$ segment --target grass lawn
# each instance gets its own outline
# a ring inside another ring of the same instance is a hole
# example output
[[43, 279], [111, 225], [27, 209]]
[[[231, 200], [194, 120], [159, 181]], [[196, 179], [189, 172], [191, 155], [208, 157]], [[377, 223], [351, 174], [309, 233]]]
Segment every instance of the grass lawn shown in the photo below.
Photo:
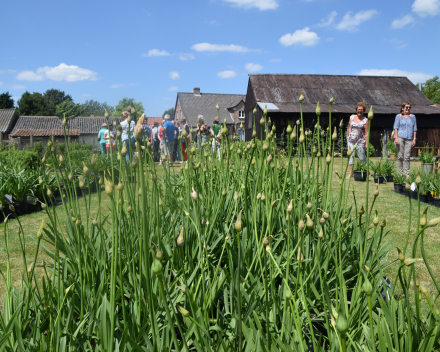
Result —
[[[397, 239], [399, 247], [403, 248], [408, 228], [409, 214], [409, 199], [392, 191], [393, 183], [379, 185], [380, 194], [375, 204], [380, 220], [384, 218], [388, 221], [385, 230], [391, 231], [390, 236]], [[42, 219], [48, 222], [48, 215], [43, 211], [24, 216], [9, 221], [10, 237], [9, 242], [10, 254], [12, 269], [13, 283], [16, 285], [21, 282], [20, 276], [23, 272], [22, 252], [18, 234], [19, 222], [23, 228], [25, 234], [27, 259], [31, 260], [35, 254], [36, 246], [35, 238]], [[432, 271], [440, 281], [440, 266], [436, 259], [440, 249], [440, 226], [425, 230], [425, 249]], [[366, 194], [366, 182], [356, 182], [352, 179], [346, 185], [350, 190], [354, 189], [358, 206], [365, 204]], [[426, 287], [431, 295], [436, 291], [425, 265], [419, 262], [416, 267], [422, 284]], [[0, 269], [5, 276], [7, 255], [6, 251], [4, 226], [0, 226]], [[417, 217], [417, 202], [413, 200], [410, 238], [409, 242], [412, 246], [415, 236]], [[110, 202], [105, 192], [102, 196], [102, 211], [104, 215], [110, 213]], [[440, 209], [429, 205], [428, 214], [428, 220], [440, 216]], [[57, 206], [55, 209], [61, 224], [66, 220], [63, 206]], [[376, 188], [372, 178], [370, 178], [369, 201], [370, 206], [373, 200], [373, 193]], [[92, 205], [97, 203], [98, 195], [93, 193], [91, 211], [92, 215], [97, 215], [98, 209]], [[338, 177], [334, 173], [333, 178], [334, 195], [340, 188]], [[397, 251], [393, 248], [387, 261], [391, 262], [397, 259]], [[341, 173], [341, 159], [335, 159], [334, 170]], [[394, 283], [396, 270], [395, 264], [393, 268], [389, 270], [389, 277]], [[80, 200], [83, 223], [86, 222], [84, 201]], [[0, 297], [4, 295], [5, 285], [4, 281], [0, 279]], [[354, 204], [352, 192], [349, 192], [348, 204]], [[175, 164], [171, 172], [180, 171], [180, 164]], [[38, 260], [46, 259], [44, 252], [40, 250]], [[421, 165], [417, 162], [412, 162], [411, 167], [416, 168]], [[421, 203], [421, 212], [427, 204]], [[37, 268], [37, 275], [43, 269]], [[420, 249], [416, 257], [421, 257]], [[0, 310], [4, 301], [0, 300]], [[54, 208], [47, 208], [52, 212]], [[344, 165], [348, 162], [344, 159]], [[422, 304], [426, 303], [425, 299]]]

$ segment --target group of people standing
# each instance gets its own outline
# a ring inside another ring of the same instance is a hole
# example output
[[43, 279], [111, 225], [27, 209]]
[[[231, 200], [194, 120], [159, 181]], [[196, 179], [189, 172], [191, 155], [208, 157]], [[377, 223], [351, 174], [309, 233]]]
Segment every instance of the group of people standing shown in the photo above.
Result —
[[[396, 115], [393, 130], [392, 137], [396, 146], [398, 156], [397, 161], [397, 166], [399, 174], [404, 174], [409, 177], [411, 149], [416, 145], [417, 123], [415, 115], [411, 113], [411, 104], [405, 101], [401, 106], [400, 113]], [[368, 148], [368, 141], [369, 119], [363, 115], [366, 111], [366, 105], [362, 102], [358, 102], [356, 109], [356, 114], [351, 115], [350, 117], [346, 135], [348, 148], [352, 150], [356, 145], [356, 155], [364, 162], [366, 162], [366, 151]], [[349, 161], [349, 178], [353, 175], [352, 167], [354, 160], [354, 152]]]

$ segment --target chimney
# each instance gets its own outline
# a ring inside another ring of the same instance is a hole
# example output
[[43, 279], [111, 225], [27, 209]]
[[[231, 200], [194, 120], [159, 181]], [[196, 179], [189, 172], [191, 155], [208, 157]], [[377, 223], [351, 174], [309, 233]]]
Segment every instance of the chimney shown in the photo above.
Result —
[[195, 96], [200, 96], [200, 88], [194, 88], [193, 91]]

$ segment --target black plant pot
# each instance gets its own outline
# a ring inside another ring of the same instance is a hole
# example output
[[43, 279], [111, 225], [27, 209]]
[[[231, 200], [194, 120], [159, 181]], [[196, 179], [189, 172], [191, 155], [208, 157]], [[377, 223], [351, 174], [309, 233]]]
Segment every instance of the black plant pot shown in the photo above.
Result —
[[427, 194], [420, 194], [420, 201], [426, 203], [427, 203], [429, 199], [429, 195]]
[[387, 182], [393, 182], [393, 175], [387, 175], [386, 178]]
[[410, 195], [412, 199], [416, 199], [416, 200], [418, 199], [417, 195], [417, 191], [412, 191], [411, 189], [410, 194]]
[[398, 193], [402, 193], [403, 187], [403, 185], [399, 183], [394, 183], [394, 190]]
[[440, 198], [433, 198], [434, 207], [435, 206], [440, 208]]
[[367, 177], [367, 172], [365, 171], [359, 171], [355, 170], [354, 173], [354, 180], [357, 181], [366, 181]]
[[374, 182], [377, 183], [381, 184], [384, 183], [384, 176], [379, 175], [375, 174], [373, 175], [374, 177]]

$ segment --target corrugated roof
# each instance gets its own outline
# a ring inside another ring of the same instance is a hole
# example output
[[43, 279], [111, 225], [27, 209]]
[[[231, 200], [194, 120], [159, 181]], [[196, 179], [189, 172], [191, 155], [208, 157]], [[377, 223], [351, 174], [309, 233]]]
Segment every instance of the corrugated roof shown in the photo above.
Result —
[[193, 92], [189, 93], [178, 92], [177, 99], [180, 99], [180, 105], [184, 115], [189, 125], [193, 126], [197, 125], [197, 115], [203, 115], [205, 123], [209, 126], [211, 126], [214, 118], [218, 116], [216, 106], [218, 103], [219, 107], [221, 123], [226, 119], [228, 125], [235, 123], [226, 109], [237, 105], [241, 100], [245, 100], [245, 95], [235, 94], [225, 94], [203, 93], [195, 96]]
[[12, 123], [13, 123], [16, 111], [16, 109], [0, 109], [0, 132], [4, 133], [9, 131], [12, 127]]
[[[21, 136], [27, 135], [28, 136], [31, 134], [23, 131], [40, 131], [38, 136], [50, 136], [53, 131], [63, 130], [62, 124], [62, 120], [56, 116], [19, 116], [15, 125], [11, 133], [12, 136], [18, 136], [17, 131], [21, 130], [20, 132]], [[79, 130], [81, 134], [97, 134], [101, 128], [102, 124], [107, 122], [107, 118], [103, 117], [78, 117], [68, 122], [66, 129], [75, 130]], [[111, 123], [118, 118], [113, 117], [109, 119]]]
[[[283, 112], [294, 112], [299, 109], [298, 99], [302, 92], [304, 96], [303, 109], [308, 109], [307, 104], [314, 106], [320, 101], [323, 112], [332, 96], [335, 102], [331, 110], [339, 109], [343, 110], [350, 109], [346, 112], [353, 112], [357, 103], [362, 101], [368, 106], [376, 107], [377, 112], [381, 114], [381, 107], [387, 106], [392, 113], [400, 111], [400, 104], [405, 101], [410, 102], [414, 113], [419, 109], [420, 113], [436, 113], [430, 100], [406, 77], [360, 76], [326, 75], [271, 74], [248, 74], [256, 101], [261, 102], [273, 103]], [[422, 107], [429, 107], [427, 111]]]

